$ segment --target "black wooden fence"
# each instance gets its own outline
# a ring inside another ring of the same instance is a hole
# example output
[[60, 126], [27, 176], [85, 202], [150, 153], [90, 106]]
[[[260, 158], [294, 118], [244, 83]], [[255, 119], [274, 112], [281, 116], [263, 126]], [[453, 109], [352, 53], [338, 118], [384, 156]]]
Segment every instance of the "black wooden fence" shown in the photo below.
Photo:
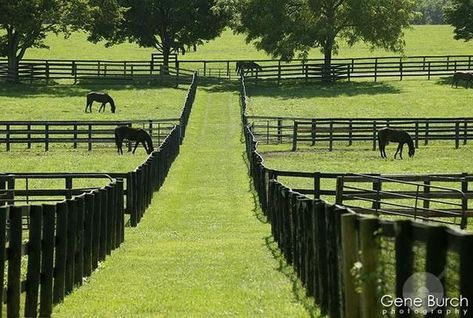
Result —
[[467, 141], [473, 139], [472, 129], [473, 125], [473, 118], [468, 117], [452, 118], [337, 118], [309, 118], [285, 117], [248, 116], [253, 133], [259, 142], [269, 144], [291, 143], [293, 152], [297, 149], [298, 144], [302, 143], [314, 146], [321, 143], [331, 151], [336, 143], [343, 143], [350, 146], [355, 142], [370, 142], [374, 151], [377, 147], [377, 129], [384, 127], [391, 127], [405, 130], [412, 136], [416, 149], [422, 140], [425, 146], [431, 141], [452, 141], [457, 149], [462, 144], [467, 144]]
[[[339, 58], [333, 59], [331, 70], [331, 76], [333, 80], [341, 79], [364, 78], [372, 78], [375, 82], [380, 78], [386, 77], [397, 78], [401, 80], [405, 77], [423, 77], [430, 79], [434, 76], [450, 76], [455, 72], [461, 70], [471, 70], [473, 66], [473, 55], [448, 55], [446, 56], [421, 56], [399, 57], [380, 57], [358, 58]], [[306, 61], [295, 60], [296, 63], [284, 63], [280, 61], [274, 61], [260, 60], [261, 69], [256, 69], [245, 73], [245, 77], [255, 82], [262, 80], [275, 80], [279, 82], [282, 80], [293, 79], [305, 80], [314, 79], [322, 79], [323, 60], [319, 59], [310, 59]]]
[[142, 128], [148, 132], [152, 138], [154, 143], [159, 145], [163, 140], [180, 120], [179, 118], [173, 118], [169, 119], [157, 119], [125, 121], [0, 121], [0, 144], [4, 144], [7, 152], [11, 150], [12, 145], [17, 144], [25, 144], [29, 149], [34, 144], [43, 144], [45, 151], [49, 151], [51, 144], [70, 144], [75, 148], [82, 144], [86, 145], [89, 151], [94, 147], [106, 145], [111, 145], [115, 146], [114, 129], [119, 125]]
[[[62, 301], [74, 288], [82, 285], [84, 277], [88, 277], [101, 261], [124, 241], [123, 195], [123, 180], [116, 179], [106, 186], [55, 204], [23, 206], [0, 206], [0, 273], [2, 284], [0, 299], [6, 304], [7, 317], [18, 317], [22, 311], [25, 317], [46, 317], [51, 315], [53, 305]], [[23, 238], [23, 215], [29, 215], [30, 223], [28, 234]], [[26, 260], [27, 266], [22, 265]]]
[[[243, 126], [251, 177], [262, 209], [270, 222], [273, 237], [288, 263], [294, 268], [309, 296], [313, 296], [323, 315], [327, 314], [331, 317], [377, 317], [392, 316], [401, 317], [410, 316], [409, 308], [404, 305], [397, 307], [382, 304], [380, 300], [385, 295], [394, 298], [404, 299], [403, 289], [405, 281], [415, 273], [428, 272], [438, 278], [445, 292], [441, 297], [463, 297], [469, 300], [473, 299], [472, 270], [473, 234], [447, 227], [415, 222], [408, 220], [380, 219], [376, 217], [358, 214], [345, 207], [331, 204], [317, 198], [311, 198], [288, 187], [274, 179], [273, 171], [265, 166], [263, 158], [257, 151], [257, 142], [248, 125], [246, 114], [246, 94], [242, 78], [241, 97]], [[468, 317], [469, 303], [461, 302], [457, 308], [443, 306], [437, 307], [436, 315], [441, 317], [456, 314], [461, 317]], [[427, 285], [425, 279], [422, 286]]]
[[[155, 61], [117, 61], [95, 60], [48, 60], [24, 59], [19, 63], [18, 72], [18, 77], [20, 81], [27, 81], [31, 82], [39, 80], [43, 81], [67, 79], [76, 81], [81, 80], [128, 80], [153, 79], [170, 81], [175, 84], [186, 83], [191, 79], [194, 72], [183, 68], [175, 68], [171, 67], [164, 69], [160, 64]], [[0, 60], [0, 79], [14, 78], [14, 74], [8, 70], [8, 64], [6, 60]]]

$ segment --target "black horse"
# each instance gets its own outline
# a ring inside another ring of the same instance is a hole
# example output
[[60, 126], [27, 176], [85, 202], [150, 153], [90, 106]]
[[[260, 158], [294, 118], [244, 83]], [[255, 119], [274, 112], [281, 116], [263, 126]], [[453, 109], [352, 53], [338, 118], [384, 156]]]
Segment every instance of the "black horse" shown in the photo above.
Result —
[[134, 154], [137, 147], [140, 142], [141, 142], [147, 153], [150, 154], [154, 151], [152, 140], [149, 134], [144, 130], [140, 128], [134, 128], [126, 126], [117, 126], [115, 129], [115, 139], [118, 155], [123, 154], [122, 145], [124, 138], [130, 141], [134, 141], [136, 142], [132, 153]]
[[457, 87], [460, 80], [464, 80], [466, 83], [466, 87], [467, 89], [470, 85], [473, 79], [473, 74], [472, 72], [462, 71], [458, 71], [453, 74], [452, 84], [451, 86], [455, 85], [455, 87]]
[[238, 75], [244, 75], [249, 71], [251, 71], [253, 73], [254, 70], [262, 71], [262, 67], [258, 64], [252, 61], [240, 61], [236, 62], [236, 69], [235, 69]]
[[104, 111], [105, 111], [105, 104], [110, 103], [111, 108], [111, 112], [114, 113], [116, 109], [114, 101], [107, 93], [99, 92], [91, 92], [87, 94], [87, 102], [85, 110], [85, 112], [92, 112], [92, 105], [94, 101], [96, 101], [102, 103], [101, 107], [99, 108], [99, 112]]
[[386, 158], [385, 145], [390, 141], [399, 143], [394, 158], [396, 158], [398, 151], [402, 160], [402, 153], [404, 144], [408, 143], [407, 144], [409, 148], [409, 157], [413, 157], [415, 152], [414, 142], [411, 137], [406, 131], [398, 129], [394, 129], [387, 127], [378, 130], [378, 137], [379, 147], [380, 153], [382, 158]]

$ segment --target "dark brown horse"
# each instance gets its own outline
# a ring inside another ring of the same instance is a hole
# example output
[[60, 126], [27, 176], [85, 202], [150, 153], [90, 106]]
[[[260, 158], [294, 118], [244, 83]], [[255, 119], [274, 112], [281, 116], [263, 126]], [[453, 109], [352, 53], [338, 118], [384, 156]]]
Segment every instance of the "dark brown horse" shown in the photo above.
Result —
[[378, 137], [379, 147], [380, 153], [382, 158], [386, 158], [385, 145], [390, 141], [399, 143], [394, 157], [395, 159], [399, 151], [400, 158], [403, 159], [402, 156], [403, 147], [406, 142], [409, 148], [408, 155], [413, 158], [415, 151], [414, 143], [411, 137], [406, 131], [398, 129], [388, 128], [390, 127], [386, 127], [378, 130]]
[[122, 145], [124, 139], [130, 141], [134, 141], [136, 142], [132, 153], [134, 154], [139, 143], [143, 143], [142, 144], [148, 154], [152, 153], [154, 150], [152, 140], [149, 134], [144, 130], [140, 128], [134, 128], [126, 126], [117, 126], [115, 129], [115, 140], [118, 154], [123, 154]]
[[466, 87], [467, 89], [470, 85], [473, 79], [473, 73], [468, 71], [458, 71], [453, 74], [452, 84], [451, 86], [455, 85], [455, 87], [457, 87], [460, 80], [464, 80], [466, 83]]
[[94, 101], [96, 101], [102, 103], [100, 109], [99, 107], [99, 112], [104, 111], [105, 111], [105, 104], [110, 103], [111, 108], [111, 112], [114, 113], [116, 109], [114, 101], [107, 93], [99, 92], [91, 92], [87, 94], [87, 102], [85, 110], [85, 112], [92, 112], [92, 105]]
[[252, 74], [254, 70], [262, 71], [262, 67], [258, 64], [252, 61], [240, 61], [236, 62], [236, 69], [235, 69], [238, 75], [244, 75], [251, 70]]

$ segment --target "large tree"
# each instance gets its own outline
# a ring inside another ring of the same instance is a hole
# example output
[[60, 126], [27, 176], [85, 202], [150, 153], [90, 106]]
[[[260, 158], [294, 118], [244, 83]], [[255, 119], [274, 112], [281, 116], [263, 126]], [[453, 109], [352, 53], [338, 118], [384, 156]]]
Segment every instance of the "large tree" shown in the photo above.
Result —
[[446, 21], [450, 24], [454, 26], [454, 39], [463, 39], [466, 41], [473, 39], [473, 1], [469, 0], [452, 0], [451, 5], [446, 8], [445, 13]]
[[[125, 0], [95, 0], [99, 2], [105, 2], [113, 8], [120, 7], [125, 8], [122, 19], [117, 23], [111, 23], [98, 11], [87, 27], [90, 33], [89, 39], [94, 42], [107, 39], [107, 45], [112, 45], [126, 40], [137, 43], [141, 46], [154, 48], [163, 54], [164, 64], [167, 68], [169, 64], [169, 55], [173, 52], [188, 46], [194, 46], [216, 37], [221, 33], [227, 22], [227, 15], [225, 10], [217, 10], [217, 0]], [[103, 14], [108, 14], [106, 10]]]
[[44, 44], [44, 40], [48, 32], [56, 33], [63, 32], [67, 33], [70, 26], [73, 21], [72, 16], [77, 18], [82, 15], [75, 11], [78, 7], [85, 6], [84, 0], [0, 0], [0, 55], [8, 58], [8, 81], [18, 81], [18, 67], [19, 63], [24, 56], [27, 49], [34, 47], [41, 48], [48, 47]]
[[338, 44], [341, 39], [346, 40], [350, 46], [359, 41], [363, 41], [375, 47], [380, 47], [394, 51], [401, 51], [404, 45], [403, 36], [403, 29], [409, 25], [409, 21], [414, 17], [415, 0], [235, 0], [231, 5], [238, 14], [234, 22], [234, 28], [237, 32], [246, 34], [246, 41], [255, 43], [257, 49], [262, 49], [275, 57], [287, 60], [292, 58], [298, 53], [303, 57], [307, 57], [310, 49], [316, 47], [320, 47], [324, 55], [325, 75], [329, 74], [331, 66], [332, 55], [338, 51]]

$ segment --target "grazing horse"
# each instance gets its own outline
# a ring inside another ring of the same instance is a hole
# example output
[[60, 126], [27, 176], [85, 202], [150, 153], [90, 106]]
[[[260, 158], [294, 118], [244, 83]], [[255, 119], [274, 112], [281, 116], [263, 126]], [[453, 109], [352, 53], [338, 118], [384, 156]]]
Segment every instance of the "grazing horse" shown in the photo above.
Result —
[[401, 160], [402, 158], [403, 145], [407, 143], [409, 150], [409, 157], [414, 157], [415, 149], [413, 141], [410, 135], [406, 131], [398, 129], [394, 129], [387, 127], [378, 130], [378, 137], [379, 147], [380, 153], [382, 158], [386, 158], [385, 145], [390, 141], [399, 143], [394, 157], [395, 159], [399, 151]]
[[472, 72], [464, 71], [458, 71], [453, 74], [452, 84], [451, 86], [455, 85], [455, 87], [457, 87], [460, 80], [464, 80], [466, 83], [466, 87], [467, 89], [470, 85], [473, 79], [473, 74]]
[[115, 109], [116, 109], [114, 101], [107, 93], [99, 92], [91, 92], [87, 94], [87, 103], [86, 105], [85, 112], [92, 112], [92, 105], [94, 101], [96, 101], [102, 103], [101, 107], [99, 108], [99, 112], [104, 111], [105, 111], [105, 104], [110, 103], [112, 113], [115, 113]]
[[259, 71], [262, 71], [262, 67], [258, 64], [252, 61], [239, 61], [237, 62], [236, 63], [236, 69], [235, 69], [238, 75], [243, 75], [248, 71], [249, 71], [253, 72], [255, 69]]
[[122, 145], [123, 140], [126, 139], [130, 141], [136, 141], [134, 148], [132, 153], [134, 154], [137, 147], [140, 142], [141, 142], [147, 153], [151, 154], [154, 150], [151, 137], [146, 131], [140, 128], [134, 128], [126, 126], [117, 126], [115, 129], [115, 139], [118, 155], [123, 154]]

